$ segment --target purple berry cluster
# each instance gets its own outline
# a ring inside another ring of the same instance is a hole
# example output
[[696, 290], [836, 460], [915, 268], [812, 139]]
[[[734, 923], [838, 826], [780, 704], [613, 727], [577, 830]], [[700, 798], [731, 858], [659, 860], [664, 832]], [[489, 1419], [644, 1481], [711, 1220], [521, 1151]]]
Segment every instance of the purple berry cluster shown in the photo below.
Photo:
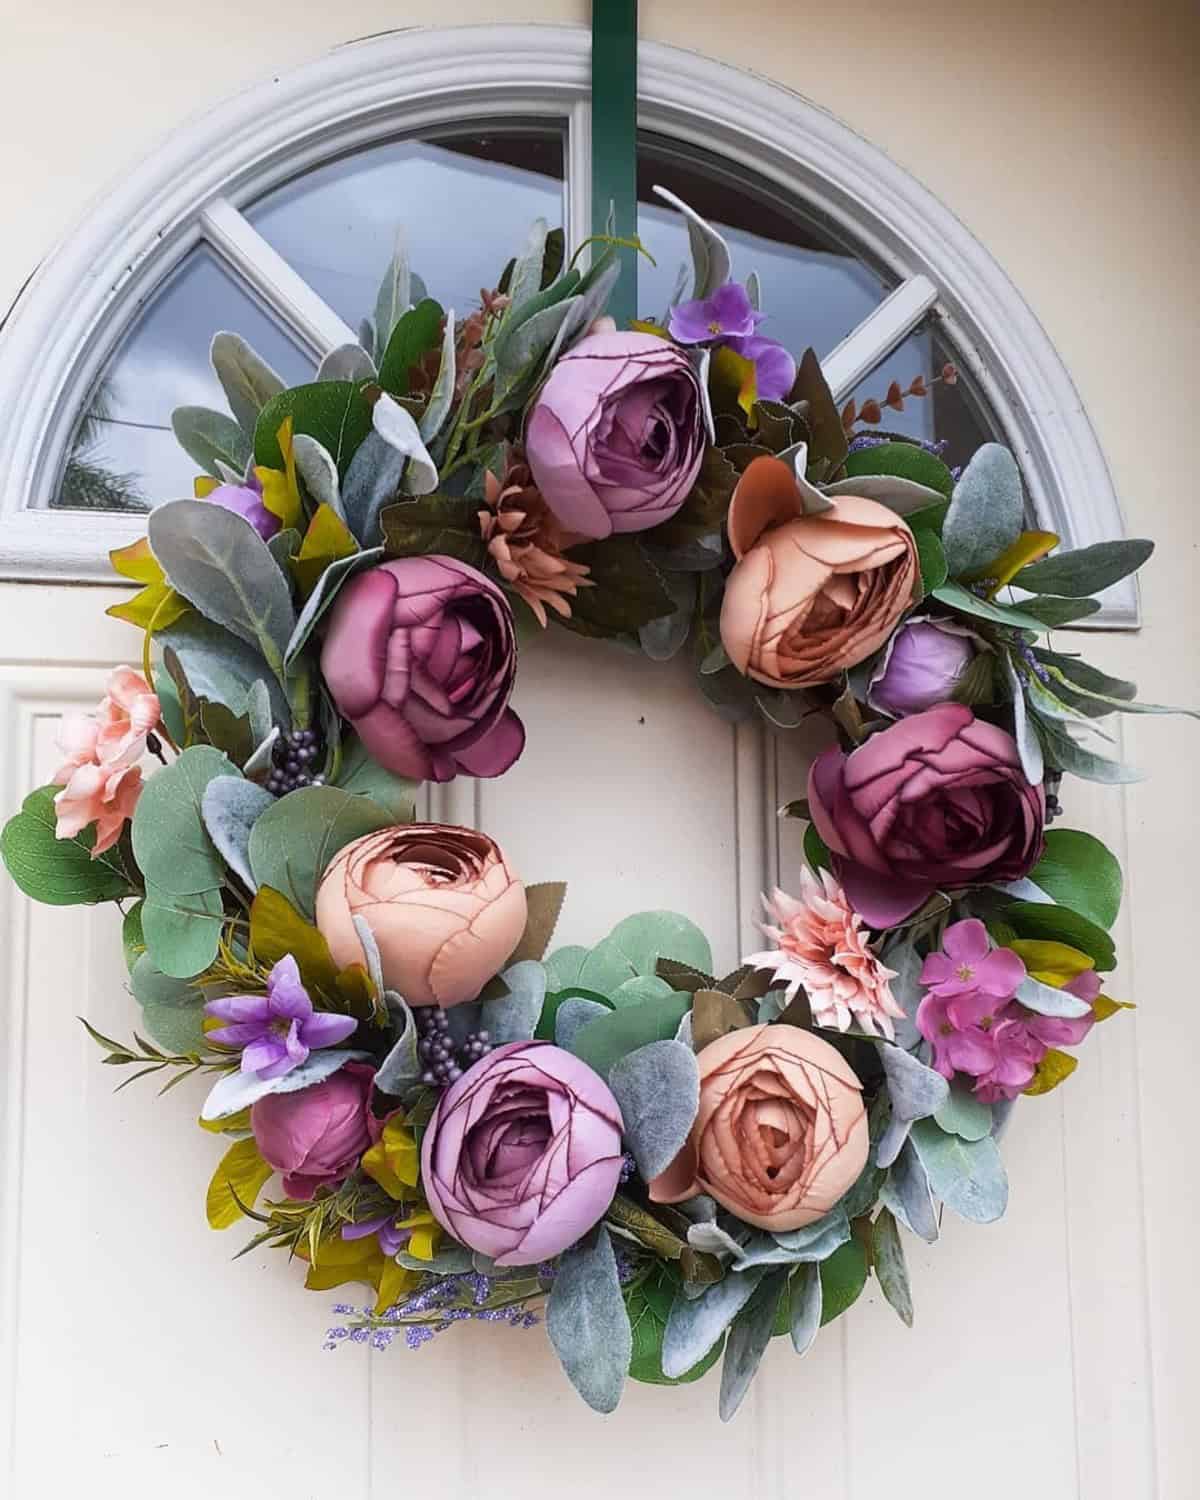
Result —
[[1063, 778], [1063, 772], [1047, 769], [1044, 775], [1044, 782], [1046, 815], [1045, 819], [1047, 826], [1058, 817], [1062, 815], [1063, 809], [1058, 794]]
[[313, 768], [320, 760], [322, 753], [321, 737], [316, 729], [302, 729], [278, 737], [272, 748], [272, 767], [265, 783], [265, 789], [277, 798], [302, 787], [322, 784], [323, 777], [313, 774]]
[[422, 1082], [430, 1086], [445, 1088], [457, 1081], [464, 1072], [490, 1052], [492, 1044], [487, 1030], [469, 1033], [459, 1042], [451, 1035], [447, 1014], [437, 1006], [422, 1006], [413, 1010], [418, 1033], [418, 1056], [423, 1067]]

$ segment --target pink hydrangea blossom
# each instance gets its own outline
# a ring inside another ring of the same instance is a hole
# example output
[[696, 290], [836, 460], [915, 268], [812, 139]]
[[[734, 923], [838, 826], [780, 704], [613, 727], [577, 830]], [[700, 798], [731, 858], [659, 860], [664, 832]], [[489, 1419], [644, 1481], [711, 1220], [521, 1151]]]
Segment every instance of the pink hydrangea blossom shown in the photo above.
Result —
[[920, 983], [939, 997], [947, 999], [977, 991], [998, 1000], [1009, 1000], [1026, 976], [1025, 965], [1016, 953], [1004, 948], [992, 949], [984, 922], [971, 918], [948, 926], [943, 937], [942, 951], [930, 953], [925, 960], [920, 975]]
[[845, 1031], [854, 1023], [867, 1032], [894, 1038], [893, 1020], [905, 1016], [888, 985], [895, 972], [885, 967], [869, 947], [862, 919], [851, 907], [838, 881], [826, 870], [818, 878], [806, 869], [801, 871], [799, 900], [778, 888], [763, 900], [769, 921], [761, 927], [776, 947], [747, 957], [746, 964], [773, 972], [776, 978], [787, 982], [786, 997], [789, 1002], [803, 986], [817, 1025]]

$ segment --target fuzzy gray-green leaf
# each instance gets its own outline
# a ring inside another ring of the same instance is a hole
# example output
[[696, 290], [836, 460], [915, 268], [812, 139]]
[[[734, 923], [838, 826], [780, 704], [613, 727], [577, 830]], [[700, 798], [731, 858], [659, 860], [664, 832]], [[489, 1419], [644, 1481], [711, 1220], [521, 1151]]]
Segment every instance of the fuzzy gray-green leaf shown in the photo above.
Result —
[[603, 1225], [561, 1257], [550, 1294], [547, 1312], [547, 1331], [563, 1369], [585, 1402], [593, 1409], [605, 1413], [615, 1410], [620, 1400], [632, 1352], [632, 1336], [610, 1238]]

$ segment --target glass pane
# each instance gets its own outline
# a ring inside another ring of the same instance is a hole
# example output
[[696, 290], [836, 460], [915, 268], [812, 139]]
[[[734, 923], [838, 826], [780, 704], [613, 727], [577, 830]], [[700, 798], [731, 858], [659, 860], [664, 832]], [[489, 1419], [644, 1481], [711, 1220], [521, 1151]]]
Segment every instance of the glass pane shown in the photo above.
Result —
[[224, 395], [209, 363], [208, 353], [213, 334], [224, 329], [242, 335], [289, 384], [312, 378], [313, 365], [274, 321], [204, 249], [191, 252], [143, 311], [113, 356], [75, 433], [69, 458], [53, 504], [57, 508], [144, 510], [166, 500], [190, 496], [197, 467], [178, 445], [170, 428], [170, 413], [179, 405], [200, 405], [226, 411]]
[[330, 162], [275, 190], [244, 212], [256, 229], [353, 329], [373, 313], [377, 290], [393, 254], [398, 232], [403, 230], [413, 271], [421, 276], [431, 296], [460, 313], [478, 304], [481, 288], [494, 286], [509, 258], [525, 243], [532, 220], [543, 216], [552, 227], [563, 223], [564, 137], [562, 127], [539, 124], [425, 140], [391, 141]]

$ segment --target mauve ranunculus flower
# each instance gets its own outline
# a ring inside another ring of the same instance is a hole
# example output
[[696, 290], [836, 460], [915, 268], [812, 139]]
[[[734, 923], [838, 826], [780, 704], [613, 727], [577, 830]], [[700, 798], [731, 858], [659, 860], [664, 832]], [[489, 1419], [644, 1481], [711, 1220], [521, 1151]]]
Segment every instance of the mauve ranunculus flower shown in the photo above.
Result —
[[263, 502], [261, 489], [249, 484], [223, 484], [215, 487], [203, 497], [208, 503], [215, 504], [240, 515], [251, 524], [264, 540], [268, 540], [279, 531], [281, 524], [280, 519], [266, 508]]
[[833, 854], [835, 870], [853, 906], [872, 927], [887, 928], [911, 915], [933, 892], [1015, 880], [1027, 875], [1042, 854], [1045, 801], [1042, 787], [1031, 785], [1023, 773], [1015, 741], [1004, 730], [976, 718], [965, 705], [944, 704], [888, 726], [848, 754], [835, 747], [819, 755], [809, 771], [808, 796], [813, 822]]
[[738, 1029], [714, 1041], [698, 1053], [701, 1103], [687, 1143], [668, 1169], [649, 1184], [652, 1202], [676, 1202], [707, 1192], [741, 1220], [776, 1233], [799, 1228], [825, 1215], [850, 1188], [866, 1164], [870, 1137], [860, 1081], [838, 1050], [810, 1031], [779, 1023]]
[[309, 1201], [319, 1187], [340, 1183], [356, 1165], [361, 1155], [372, 1143], [372, 1128], [368, 1105], [375, 1071], [362, 1063], [351, 1062], [323, 1081], [304, 1089], [268, 1094], [251, 1105], [251, 1128], [262, 1158], [283, 1175], [283, 1188], [289, 1197]]
[[430, 1209], [446, 1230], [462, 1243], [508, 1266], [536, 1264], [565, 1250], [598, 1222], [612, 1202], [622, 1167], [622, 1118], [616, 1101], [605, 1082], [579, 1059], [550, 1043], [533, 1041], [505, 1044], [474, 1065], [441, 1096], [422, 1140], [422, 1179]]
[[617, 533], [643, 531], [668, 519], [683, 503], [698, 476], [707, 440], [702, 393], [696, 372], [685, 355], [665, 339], [645, 333], [620, 332], [589, 335], [557, 362], [528, 419], [524, 447], [536, 484], [549, 507], [567, 531], [596, 540]]
[[807, 516], [791, 467], [776, 457], [762, 456], [752, 461], [738, 483], [728, 512], [727, 532], [736, 563], [727, 581], [720, 616], [720, 636], [733, 665], [744, 675], [775, 688], [797, 688], [822, 684], [877, 650], [911, 602], [919, 571], [914, 537], [905, 522], [881, 504], [865, 498], [839, 495], [829, 511]]
[[341, 590], [333, 606], [320, 662], [326, 684], [340, 712], [353, 724], [370, 756], [394, 773], [419, 780], [446, 781], [461, 773], [492, 778], [509, 769], [524, 748], [525, 728], [508, 704], [515, 676], [516, 644], [511, 608], [501, 589], [474, 568], [449, 556], [434, 555], [390, 560], [355, 576]]
[[893, 636], [879, 665], [872, 676], [867, 698], [870, 706], [895, 719], [924, 711], [951, 699], [961, 679], [975, 657], [979, 638], [966, 627], [947, 620], [910, 619]]
[[366, 961], [353, 918], [358, 914], [367, 922], [378, 946], [385, 983], [413, 1005], [452, 1005], [475, 998], [485, 983], [500, 971], [523, 935], [528, 913], [524, 888], [494, 841], [476, 830], [451, 825], [417, 824], [399, 826], [362, 837], [342, 849], [323, 875], [316, 899], [316, 921], [339, 967]]

